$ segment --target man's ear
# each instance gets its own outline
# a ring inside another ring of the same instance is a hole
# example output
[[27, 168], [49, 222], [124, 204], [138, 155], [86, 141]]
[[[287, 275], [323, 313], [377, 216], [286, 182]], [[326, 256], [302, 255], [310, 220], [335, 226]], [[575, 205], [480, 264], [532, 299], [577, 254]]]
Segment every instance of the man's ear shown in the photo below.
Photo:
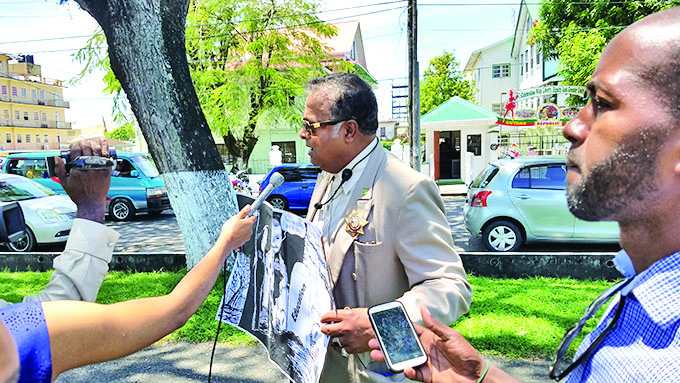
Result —
[[342, 129], [343, 129], [344, 138], [347, 143], [354, 141], [359, 133], [359, 129], [358, 124], [355, 120], [347, 120], [343, 125]]

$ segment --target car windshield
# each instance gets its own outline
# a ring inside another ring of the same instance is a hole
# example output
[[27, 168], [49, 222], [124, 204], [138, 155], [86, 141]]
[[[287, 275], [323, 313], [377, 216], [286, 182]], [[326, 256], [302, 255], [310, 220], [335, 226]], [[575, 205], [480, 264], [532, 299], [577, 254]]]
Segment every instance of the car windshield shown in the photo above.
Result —
[[9, 178], [9, 179], [0, 180], [0, 201], [5, 202], [19, 201], [37, 198], [42, 198], [56, 194], [49, 189], [31, 180], [18, 178], [16, 179]]
[[130, 158], [137, 166], [147, 177], [152, 178], [159, 176], [159, 172], [151, 157], [147, 156], [134, 156]]

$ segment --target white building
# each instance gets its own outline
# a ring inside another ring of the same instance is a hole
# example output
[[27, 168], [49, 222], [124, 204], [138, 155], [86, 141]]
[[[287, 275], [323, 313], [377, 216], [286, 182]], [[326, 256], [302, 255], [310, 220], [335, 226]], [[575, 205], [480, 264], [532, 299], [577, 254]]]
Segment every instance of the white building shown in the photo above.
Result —
[[[519, 63], [519, 81], [515, 89], [521, 90], [559, 84], [562, 79], [556, 75], [558, 62], [554, 60], [545, 61], [537, 48], [537, 44], [528, 44], [531, 29], [538, 23], [540, 6], [536, 1], [529, 4], [524, 0], [522, 0], [520, 7], [518, 18], [510, 54], [513, 61]], [[517, 106], [535, 109], [541, 105], [549, 102], [560, 105], [564, 105], [566, 95], [544, 95], [521, 99], [517, 101]]]
[[507, 93], [510, 88], [517, 88], [519, 81], [519, 63], [510, 54], [514, 40], [512, 36], [473, 52], [464, 68], [464, 74], [470, 80], [474, 81], [476, 90], [475, 99], [479, 105], [503, 116], [504, 106], [507, 100]]

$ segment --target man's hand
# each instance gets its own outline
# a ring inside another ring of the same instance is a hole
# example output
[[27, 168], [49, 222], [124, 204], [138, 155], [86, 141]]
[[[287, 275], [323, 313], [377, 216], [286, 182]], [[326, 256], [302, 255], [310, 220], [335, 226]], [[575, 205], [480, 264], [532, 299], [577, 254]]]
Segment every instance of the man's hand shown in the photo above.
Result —
[[[67, 176], [64, 161], [59, 157], [55, 157], [55, 172], [58, 177], [63, 188], [72, 200], [77, 206], [76, 218], [82, 218], [97, 222], [102, 223], [104, 218], [106, 202], [106, 195], [110, 187], [111, 175], [111, 170], [82, 170], [72, 169]], [[92, 140], [79, 141], [70, 145], [70, 154], [71, 158], [75, 158], [79, 156], [93, 156], [110, 157], [108, 146], [105, 139], [101, 138], [99, 142]]]
[[[422, 306], [421, 313], [425, 327], [414, 324], [422, 344], [428, 357], [427, 363], [415, 369], [407, 368], [403, 371], [407, 378], [428, 383], [453, 382], [477, 382], [484, 373], [487, 363], [458, 331], [454, 330], [435, 320], [426, 308]], [[496, 367], [491, 367], [485, 377], [484, 382], [516, 382], [518, 381]], [[375, 339], [371, 339], [368, 344], [373, 350], [370, 355], [372, 359], [384, 363], [384, 356], [379, 348], [379, 342]]]
[[[368, 341], [375, 336], [368, 317], [368, 308], [356, 308], [354, 309], [341, 309], [330, 311], [322, 316], [321, 322], [327, 324], [320, 329], [323, 333], [332, 337], [337, 337], [347, 353], [359, 353], [369, 351]], [[339, 351], [341, 351], [339, 347], [333, 346]]]

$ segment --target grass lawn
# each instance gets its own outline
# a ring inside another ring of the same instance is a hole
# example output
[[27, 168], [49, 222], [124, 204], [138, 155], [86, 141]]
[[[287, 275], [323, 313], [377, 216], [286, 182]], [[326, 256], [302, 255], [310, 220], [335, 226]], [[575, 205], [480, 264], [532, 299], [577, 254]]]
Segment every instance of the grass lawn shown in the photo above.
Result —
[[436, 183], [438, 185], [456, 185], [463, 184], [465, 183], [461, 180], [437, 180]]
[[[589, 303], [612, 283], [604, 281], [581, 281], [570, 279], [538, 278], [528, 279], [497, 279], [469, 276], [469, 280], [475, 291], [470, 311], [452, 326], [462, 333], [480, 352], [514, 358], [541, 358], [553, 355], [559, 342], [567, 329], [578, 320]], [[137, 298], [168, 294], [186, 272], [165, 272], [143, 273], [109, 272], [100, 290], [98, 298], [98, 303], [112, 303]], [[174, 341], [204, 342], [213, 340], [218, 324], [214, 319], [221, 296], [221, 277], [207, 300], [185, 326], [166, 337], [163, 341]], [[12, 272], [2, 271], [0, 275], [0, 298], [17, 303], [24, 295], [35, 294], [49, 281], [51, 272]], [[220, 341], [231, 345], [256, 344], [254, 340], [244, 333], [228, 325], [222, 325], [220, 333]], [[594, 324], [585, 330], [591, 331]]]

